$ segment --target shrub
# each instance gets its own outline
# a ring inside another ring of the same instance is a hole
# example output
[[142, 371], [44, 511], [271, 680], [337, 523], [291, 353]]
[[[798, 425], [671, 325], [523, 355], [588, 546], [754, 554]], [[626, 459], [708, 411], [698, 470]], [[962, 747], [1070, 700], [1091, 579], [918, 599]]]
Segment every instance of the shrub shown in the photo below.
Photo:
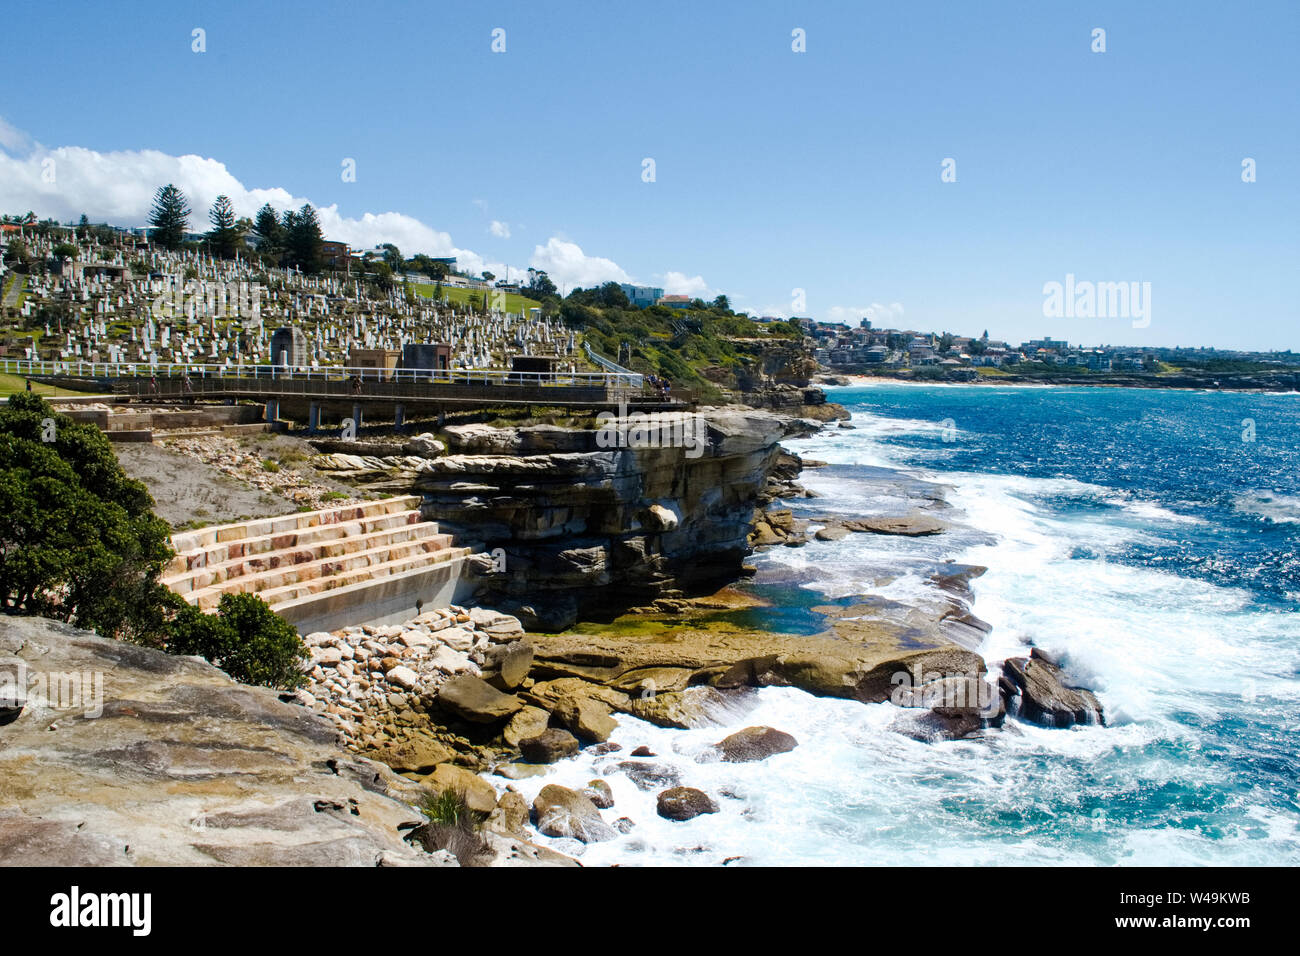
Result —
[[427, 792], [421, 797], [420, 810], [430, 821], [413, 830], [407, 839], [418, 843], [430, 852], [445, 850], [452, 853], [463, 867], [482, 864], [491, 851], [490, 846], [478, 831], [487, 815], [472, 810], [467, 806], [464, 795], [454, 789], [447, 789], [436, 793]]
[[95, 427], [59, 415], [38, 395], [19, 391], [0, 410], [0, 607], [5, 613], [45, 616], [96, 631], [105, 636], [157, 645], [164, 635], [167, 591], [157, 580], [171, 552], [168, 525], [152, 513], [153, 502], [144, 485], [125, 476], [106, 437]]
[[170, 626], [166, 649], [169, 653], [196, 655], [204, 658], [240, 682], [282, 689], [293, 689], [302, 685], [306, 679], [299, 665], [308, 658], [306, 649], [292, 625], [274, 613], [262, 598], [253, 594], [224, 594], [215, 615], [206, 614], [176, 598], [173, 604], [176, 612]]

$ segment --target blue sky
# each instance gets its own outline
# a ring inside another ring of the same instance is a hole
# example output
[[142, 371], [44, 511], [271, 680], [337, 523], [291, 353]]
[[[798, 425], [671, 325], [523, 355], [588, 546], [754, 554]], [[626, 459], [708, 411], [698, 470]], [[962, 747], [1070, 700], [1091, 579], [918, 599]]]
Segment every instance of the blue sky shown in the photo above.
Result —
[[[463, 261], [493, 268], [542, 265], [567, 284], [614, 276], [706, 295], [727, 292], [739, 309], [854, 321], [870, 308], [883, 323], [1017, 340], [1046, 335], [1078, 342], [1300, 349], [1300, 56], [1300, 3], [1007, 4], [580, 3], [448, 5], [381, 3], [208, 3], [20, 5], [7, 15], [11, 38], [0, 83], [0, 206], [6, 211], [140, 221], [150, 194], [174, 168], [194, 193], [223, 189], [247, 205], [276, 196], [333, 208], [324, 221], [356, 246], [391, 237], [406, 251], [459, 252]], [[1136, 329], [1127, 318], [1045, 318], [1043, 285], [1070, 274], [1080, 281], [1151, 283], [1150, 326]], [[43, 156], [59, 159], [56, 184], [34, 179]], [[940, 182], [943, 159], [955, 159], [957, 182]], [[1257, 182], [1242, 183], [1241, 161], [1256, 160]], [[492, 53], [492, 29], [506, 30], [506, 53]], [[356, 159], [356, 182], [341, 181], [342, 159]], [[191, 52], [194, 28], [206, 30], [206, 53]], [[793, 29], [806, 31], [806, 53], [791, 51]], [[1106, 52], [1091, 52], [1096, 27], [1106, 29]], [[654, 158], [656, 181], [641, 181], [645, 157]]]

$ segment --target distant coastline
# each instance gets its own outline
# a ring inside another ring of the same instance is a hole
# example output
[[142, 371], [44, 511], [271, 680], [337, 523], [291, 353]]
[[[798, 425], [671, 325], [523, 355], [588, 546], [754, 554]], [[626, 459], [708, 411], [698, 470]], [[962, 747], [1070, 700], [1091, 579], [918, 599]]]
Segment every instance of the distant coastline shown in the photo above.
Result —
[[1135, 375], [1077, 376], [1026, 376], [1009, 374], [958, 379], [943, 377], [919, 377], [900, 370], [868, 374], [857, 372], [823, 372], [814, 377], [818, 385], [835, 387], [868, 385], [875, 382], [913, 385], [1049, 387], [1093, 387], [1157, 389], [1195, 391], [1219, 391], [1273, 393], [1300, 392], [1300, 372], [1286, 372], [1267, 377], [1258, 374], [1205, 376], [1163, 373]]

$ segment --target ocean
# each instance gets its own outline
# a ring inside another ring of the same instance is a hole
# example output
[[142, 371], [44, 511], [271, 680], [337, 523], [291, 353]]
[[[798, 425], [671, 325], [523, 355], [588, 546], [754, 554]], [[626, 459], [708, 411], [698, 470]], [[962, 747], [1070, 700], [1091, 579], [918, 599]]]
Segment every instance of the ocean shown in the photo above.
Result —
[[[685, 731], [662, 729], [623, 715], [612, 739], [627, 749], [646, 744], [688, 784], [714, 795], [720, 811], [681, 824], [656, 817], [654, 790], [642, 791], [620, 773], [606, 775], [617, 801], [605, 818], [630, 817], [631, 832], [606, 843], [544, 840], [590, 865], [1000, 865], [1277, 865], [1300, 861], [1300, 395], [1094, 388], [939, 386], [881, 383], [827, 390], [852, 413], [852, 429], [831, 428], [786, 446], [827, 466], [805, 470], [800, 481], [821, 497], [787, 502], [802, 517], [861, 515], [879, 495], [882, 469], [943, 485], [956, 527], [941, 536], [911, 539], [863, 534], [755, 555], [759, 573], [747, 587], [781, 606], [756, 617], [781, 630], [810, 630], [811, 607], [869, 594], [904, 602], [924, 597], [936, 559], [987, 566], [973, 584], [975, 614], [993, 626], [979, 652], [992, 664], [1024, 653], [1031, 642], [1063, 660], [1072, 676], [1098, 693], [1108, 725], [1050, 729], [1015, 720], [980, 740], [923, 743], [891, 730], [897, 707], [817, 698], [787, 688], [756, 691], [749, 710], [723, 726]], [[711, 744], [738, 728], [764, 723], [796, 736], [798, 749], [760, 763], [728, 765], [707, 759]], [[583, 755], [515, 784], [530, 800], [545, 782], [578, 787], [610, 770], [615, 758]]]

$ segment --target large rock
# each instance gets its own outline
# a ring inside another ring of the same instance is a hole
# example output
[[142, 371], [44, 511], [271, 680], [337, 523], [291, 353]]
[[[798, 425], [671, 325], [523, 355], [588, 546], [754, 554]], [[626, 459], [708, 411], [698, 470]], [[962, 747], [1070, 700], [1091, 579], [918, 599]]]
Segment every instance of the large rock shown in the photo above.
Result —
[[662, 727], [689, 729], [710, 726], [725, 722], [728, 717], [743, 710], [730, 695], [713, 687], [698, 686], [679, 691], [669, 691], [631, 699], [626, 708], [632, 715]]
[[597, 743], [606, 741], [618, 725], [611, 716], [611, 708], [607, 703], [589, 696], [567, 696], [561, 698], [556, 704], [553, 714], [557, 719], [581, 740]]
[[534, 650], [533, 645], [521, 639], [507, 643], [490, 645], [485, 654], [484, 670], [494, 672], [488, 679], [495, 687], [504, 691], [519, 687], [527, 676], [534, 658]]
[[545, 764], [553, 763], [578, 753], [580, 748], [577, 738], [567, 731], [557, 728], [543, 730], [539, 735], [518, 741], [521, 754], [528, 763]]
[[492, 723], [505, 720], [525, 706], [518, 697], [497, 690], [481, 679], [470, 675], [463, 675], [449, 679], [439, 690], [438, 700], [443, 708], [468, 721], [478, 723]]
[[503, 730], [502, 737], [509, 746], [518, 746], [521, 741], [538, 736], [546, 730], [549, 723], [550, 715], [546, 710], [530, 705], [526, 705], [512, 717]]
[[630, 761], [622, 761], [604, 770], [606, 774], [621, 771], [642, 791], [649, 791], [663, 787], [674, 787], [680, 784], [680, 774], [671, 765], [654, 762]]
[[558, 785], [551, 784], [542, 788], [533, 804], [533, 818], [538, 830], [544, 834], [555, 837], [570, 837], [586, 843], [613, 839], [617, 834], [601, 817], [599, 810], [589, 798], [581, 793]]
[[915, 513], [901, 516], [881, 516], [845, 521], [843, 526], [851, 531], [872, 533], [886, 535], [911, 536], [926, 536], [941, 533], [947, 529], [947, 523], [928, 515]]
[[797, 742], [793, 736], [770, 727], [757, 726], [746, 728], [727, 737], [716, 746], [725, 762], [750, 762], [762, 760], [773, 755], [793, 751], [797, 746]]
[[660, 817], [677, 821], [686, 821], [703, 814], [718, 813], [718, 806], [708, 795], [698, 789], [678, 786], [661, 792], [657, 798], [657, 811]]
[[437, 791], [450, 790], [461, 795], [470, 810], [483, 813], [491, 813], [497, 805], [497, 794], [492, 785], [475, 773], [449, 763], [444, 763], [437, 766], [434, 771], [425, 777], [423, 781], [426, 785]]
[[435, 458], [445, 453], [447, 447], [431, 433], [424, 433], [412, 437], [404, 444], [403, 448], [408, 454], [427, 458]]
[[1060, 667], [1035, 647], [1028, 658], [1007, 659], [1003, 665], [1003, 676], [999, 682], [1006, 700], [1007, 712], [1050, 727], [1068, 727], [1075, 724], [1105, 724], [1101, 703], [1090, 690], [1069, 685]]
[[[0, 657], [26, 670], [26, 707], [0, 734], [0, 866], [81, 866], [120, 865], [360, 866], [446, 863], [404, 842], [398, 827], [417, 821], [420, 788], [378, 763], [348, 755], [327, 720], [268, 689], [240, 685], [209, 664], [99, 637], [90, 632], [38, 618], [0, 617]], [[39, 677], [50, 674], [85, 675], [82, 699], [43, 694]]]

